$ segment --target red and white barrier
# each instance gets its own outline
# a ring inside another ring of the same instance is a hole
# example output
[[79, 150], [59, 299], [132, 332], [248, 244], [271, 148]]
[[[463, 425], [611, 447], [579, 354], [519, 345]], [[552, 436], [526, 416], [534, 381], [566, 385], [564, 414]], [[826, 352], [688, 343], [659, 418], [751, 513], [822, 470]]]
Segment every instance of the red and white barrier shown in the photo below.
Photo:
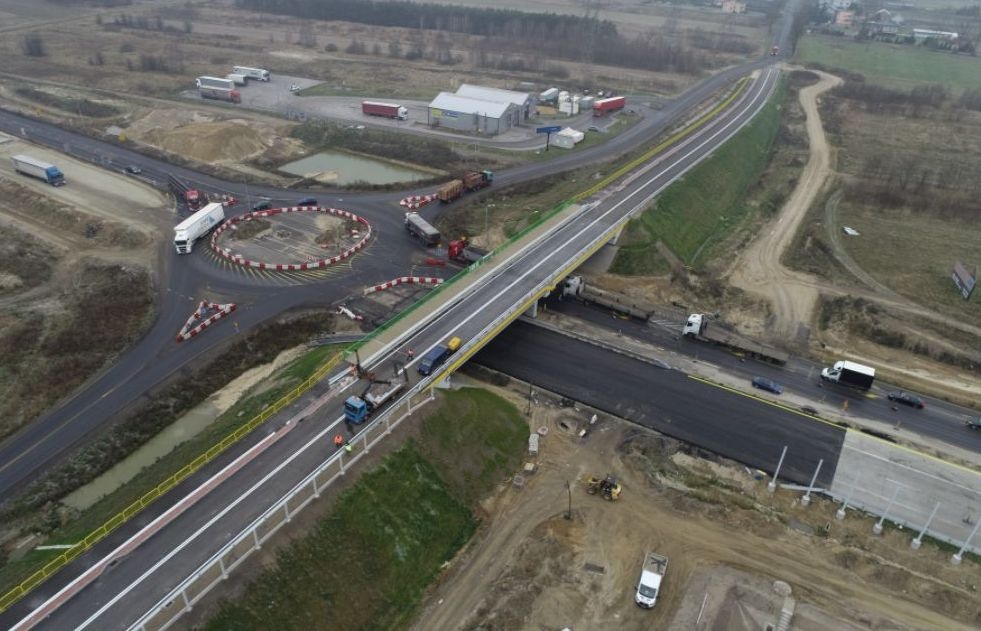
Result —
[[226, 303], [224, 304], [212, 303], [206, 300], [202, 300], [197, 309], [190, 316], [176, 337], [177, 342], [185, 341], [195, 336], [219, 320], [233, 312], [238, 306], [234, 303]]
[[365, 295], [379, 291], [382, 291], [403, 284], [413, 284], [438, 285], [442, 283], [443, 279], [435, 277], [406, 276], [393, 279], [384, 283], [378, 284], [365, 289], [363, 293]]
[[404, 207], [410, 210], [415, 210], [427, 205], [436, 199], [438, 195], [434, 194], [410, 196], [399, 201], [400, 206]]
[[[368, 221], [348, 211], [341, 209], [322, 207], [289, 207], [250, 212], [226, 221], [213, 232], [210, 241], [211, 249], [220, 256], [236, 264], [263, 270], [288, 271], [300, 271], [324, 268], [337, 263], [350, 257], [366, 246], [371, 237], [372, 229]], [[351, 247], [337, 255], [324, 259], [319, 259], [303, 263], [271, 263], [251, 260], [218, 245], [218, 241], [222, 233], [238, 223], [250, 221], [254, 218], [265, 218], [279, 214], [293, 212], [318, 212], [328, 214], [359, 222], [366, 227], [361, 239]]]

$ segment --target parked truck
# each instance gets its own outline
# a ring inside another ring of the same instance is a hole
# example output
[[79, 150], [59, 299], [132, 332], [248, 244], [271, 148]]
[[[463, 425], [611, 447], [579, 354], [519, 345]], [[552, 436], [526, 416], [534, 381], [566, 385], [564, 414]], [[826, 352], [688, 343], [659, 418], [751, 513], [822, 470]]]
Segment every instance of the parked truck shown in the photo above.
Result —
[[833, 366], [823, 368], [821, 372], [821, 378], [826, 381], [841, 385], [863, 390], [869, 390], [874, 382], [875, 374], [875, 369], [871, 367], [845, 360], [834, 362]]
[[196, 86], [199, 88], [217, 88], [229, 90], [233, 90], [235, 87], [235, 83], [232, 79], [207, 76], [201, 76], [196, 79]]
[[601, 117], [613, 112], [621, 110], [626, 106], [626, 99], [623, 95], [622, 96], [614, 97], [595, 100], [593, 103], [593, 113], [594, 117]]
[[465, 173], [461, 179], [453, 180], [443, 185], [437, 192], [437, 196], [440, 201], [444, 203], [448, 203], [462, 196], [464, 192], [470, 192], [490, 186], [494, 178], [493, 172], [488, 170], [482, 171], [474, 171]]
[[588, 282], [580, 276], [569, 276], [562, 284], [562, 296], [575, 298], [607, 308], [619, 313], [646, 321], [652, 316], [654, 310], [652, 306], [622, 294], [601, 289]]
[[405, 214], [405, 225], [408, 232], [414, 237], [418, 239], [426, 246], [436, 246], [440, 241], [441, 235], [437, 229], [415, 212], [410, 212]]
[[489, 253], [481, 248], [471, 245], [468, 238], [464, 237], [460, 239], [450, 241], [448, 245], [447, 254], [449, 259], [468, 265], [484, 258]]
[[234, 66], [231, 73], [243, 75], [251, 79], [262, 81], [270, 81], [271, 76], [268, 70], [258, 68], [239, 66]]
[[461, 344], [461, 339], [458, 337], [454, 337], [444, 344], [437, 345], [424, 355], [417, 368], [420, 375], [425, 376], [429, 375], [445, 362], [448, 357], [458, 350]]
[[668, 558], [654, 552], [648, 552], [645, 556], [640, 577], [637, 588], [635, 598], [637, 605], [649, 610], [655, 606], [668, 565]]
[[201, 97], [207, 99], [221, 100], [233, 103], [241, 103], [241, 96], [238, 90], [206, 86], [199, 87], [199, 92]]
[[366, 115], [377, 116], [401, 120], [407, 120], [408, 116], [408, 110], [404, 106], [397, 104], [372, 101], [362, 101], [362, 113]]
[[51, 164], [26, 155], [15, 155], [11, 157], [12, 164], [16, 172], [39, 179], [53, 186], [61, 186], [65, 184], [65, 180], [64, 176], [57, 166]]
[[346, 400], [344, 408], [346, 421], [355, 424], [360, 424], [369, 418], [372, 414], [383, 406], [395, 396], [404, 386], [404, 382], [400, 381], [394, 383], [387, 381], [372, 381], [360, 396], [351, 396]]
[[779, 53], [780, 49], [778, 45], [775, 44], [771, 47], [770, 52], [770, 56], [777, 56]]
[[683, 328], [683, 335], [687, 338], [716, 344], [761, 360], [770, 362], [779, 365], [784, 365], [789, 358], [788, 353], [776, 348], [745, 338], [740, 335], [721, 326], [717, 323], [709, 324], [709, 317], [704, 314], [690, 314]]
[[248, 80], [248, 76], [241, 74], [237, 74], [233, 73], [227, 75], [226, 78], [231, 81], [237, 86], [243, 86], [247, 85]]
[[225, 220], [224, 207], [221, 203], [209, 203], [176, 226], [175, 231], [174, 243], [178, 254], [186, 254], [191, 253], [194, 242], [206, 234]]

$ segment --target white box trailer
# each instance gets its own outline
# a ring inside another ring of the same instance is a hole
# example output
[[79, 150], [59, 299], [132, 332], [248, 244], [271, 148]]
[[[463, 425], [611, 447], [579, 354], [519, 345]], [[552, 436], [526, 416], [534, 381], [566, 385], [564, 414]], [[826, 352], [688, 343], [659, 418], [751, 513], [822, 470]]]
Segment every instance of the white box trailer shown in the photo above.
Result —
[[270, 81], [271, 76], [268, 70], [258, 68], [239, 66], [234, 66], [232, 70], [233, 74], [240, 74], [252, 79], [263, 81]]
[[233, 74], [235, 73], [226, 75], [226, 79], [233, 81], [234, 85], [241, 86], [247, 85], [248, 80], [248, 76], [241, 74]]
[[176, 226], [175, 231], [174, 243], [178, 254], [184, 254], [191, 253], [194, 242], [224, 221], [225, 217], [223, 204], [217, 203], [209, 203]]
[[201, 76], [196, 79], [196, 86], [199, 88], [217, 88], [227, 90], [233, 90], [235, 87], [235, 82], [230, 79], [206, 76]]

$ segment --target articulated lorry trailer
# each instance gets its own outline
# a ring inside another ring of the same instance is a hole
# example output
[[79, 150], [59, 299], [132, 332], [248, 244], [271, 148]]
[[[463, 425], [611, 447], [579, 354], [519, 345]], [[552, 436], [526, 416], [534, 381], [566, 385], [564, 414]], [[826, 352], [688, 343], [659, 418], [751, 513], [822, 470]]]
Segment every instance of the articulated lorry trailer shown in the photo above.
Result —
[[626, 106], [626, 98], [622, 96], [608, 98], [595, 100], [593, 103], [593, 113], [594, 117], [601, 117], [613, 112], [621, 110]]
[[624, 315], [646, 321], [653, 315], [654, 310], [652, 306], [620, 293], [608, 291], [595, 286], [580, 276], [571, 276], [566, 278], [562, 285], [562, 296], [577, 298], [585, 302], [595, 304]]
[[444, 203], [448, 203], [462, 196], [464, 192], [472, 192], [490, 186], [493, 181], [494, 175], [492, 171], [486, 170], [477, 172], [468, 172], [460, 179], [456, 179], [449, 182], [438, 189], [437, 194], [438, 199]]
[[789, 354], [779, 349], [746, 338], [730, 330], [725, 329], [717, 323], [709, 324], [709, 318], [704, 314], [690, 314], [682, 331], [685, 338], [712, 343], [751, 357], [784, 366], [789, 358]]
[[54, 186], [61, 186], [65, 184], [65, 179], [63, 174], [56, 166], [31, 157], [26, 155], [16, 155], [11, 157], [12, 164], [16, 172], [36, 178]]
[[194, 242], [203, 236], [224, 221], [225, 217], [223, 204], [218, 203], [209, 203], [176, 226], [175, 231], [174, 243], [178, 254], [186, 254], [191, 253]]
[[405, 214], [405, 225], [408, 232], [414, 237], [418, 239], [426, 246], [434, 246], [439, 244], [441, 236], [437, 229], [415, 212], [410, 212]]
[[196, 79], [196, 86], [199, 88], [216, 88], [229, 90], [233, 90], [235, 87], [235, 82], [229, 78], [222, 78], [207, 76], [201, 76]]
[[875, 369], [871, 367], [845, 360], [835, 362], [833, 366], [823, 368], [821, 374], [821, 378], [826, 381], [837, 384], [862, 390], [867, 390], [871, 388], [875, 378]]
[[369, 101], [362, 101], [362, 113], [368, 115], [384, 117], [401, 120], [407, 120], [408, 116], [408, 110], [403, 106], [398, 104]]
[[200, 97], [208, 99], [220, 100], [233, 103], [241, 103], [241, 98], [240, 93], [236, 90], [216, 87], [202, 86], [199, 89]]
[[270, 81], [271, 76], [268, 70], [259, 68], [238, 66], [234, 66], [231, 73], [243, 75], [251, 79], [262, 81]]

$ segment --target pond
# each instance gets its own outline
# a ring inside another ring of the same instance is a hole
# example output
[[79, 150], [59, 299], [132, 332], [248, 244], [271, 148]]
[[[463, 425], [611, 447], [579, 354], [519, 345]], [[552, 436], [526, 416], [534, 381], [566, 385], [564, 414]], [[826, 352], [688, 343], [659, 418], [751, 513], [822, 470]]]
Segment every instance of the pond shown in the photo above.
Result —
[[359, 181], [374, 184], [387, 184], [416, 181], [433, 177], [432, 173], [389, 162], [337, 151], [324, 151], [281, 166], [280, 171], [304, 177], [313, 177], [324, 184], [348, 185]]

